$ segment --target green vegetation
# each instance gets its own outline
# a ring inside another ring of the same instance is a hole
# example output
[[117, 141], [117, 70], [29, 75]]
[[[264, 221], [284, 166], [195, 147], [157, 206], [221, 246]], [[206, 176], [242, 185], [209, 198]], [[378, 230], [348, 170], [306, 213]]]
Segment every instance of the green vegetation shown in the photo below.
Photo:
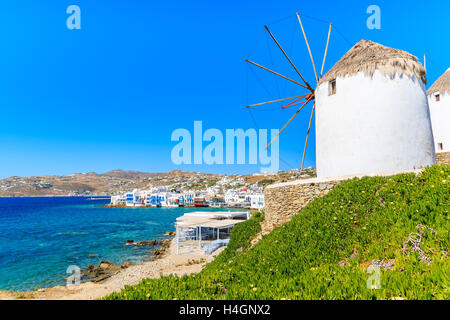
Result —
[[263, 187], [274, 183], [278, 181], [277, 180], [271, 179], [264, 179], [258, 182], [258, 186], [263, 186]]
[[[369, 177], [342, 182], [326, 195], [312, 202], [289, 222], [277, 228], [250, 249], [250, 241], [260, 230], [259, 222], [263, 219], [261, 214], [255, 215], [249, 220], [236, 226], [233, 230], [229, 246], [199, 274], [181, 277], [171, 276], [155, 279], [146, 279], [136, 286], [126, 287], [122, 292], [109, 295], [106, 299], [391, 299], [397, 297], [408, 299], [450, 299], [450, 264], [448, 254], [450, 243], [449, 191], [450, 166], [441, 165], [428, 168], [418, 176], [414, 174], [403, 174], [392, 177]], [[368, 289], [367, 280], [373, 275], [366, 273], [373, 260], [395, 262], [392, 269], [380, 269], [380, 289]], [[410, 235], [417, 240], [418, 247], [414, 247], [412, 242], [407, 243]]]
[[206, 187], [211, 187], [215, 185], [219, 180], [220, 179], [215, 178], [217, 179], [208, 179], [206, 185], [208, 186]]

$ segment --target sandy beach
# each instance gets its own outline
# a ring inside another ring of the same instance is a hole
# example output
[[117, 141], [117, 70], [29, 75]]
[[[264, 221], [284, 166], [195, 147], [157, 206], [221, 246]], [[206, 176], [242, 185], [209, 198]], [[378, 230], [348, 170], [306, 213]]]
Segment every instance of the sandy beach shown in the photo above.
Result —
[[196, 273], [200, 272], [205, 265], [213, 260], [224, 248], [221, 248], [212, 255], [207, 255], [200, 251], [183, 254], [176, 254], [176, 250], [175, 241], [172, 240], [169, 249], [158, 259], [137, 265], [133, 265], [121, 271], [100, 283], [87, 282], [80, 284], [79, 288], [71, 290], [64, 286], [59, 286], [31, 291], [20, 292], [6, 291], [0, 291], [0, 299], [29, 299], [52, 300], [89, 300], [98, 299], [111, 293], [120, 291], [124, 286], [138, 284], [142, 279], [149, 278], [156, 278], [173, 274], [180, 276], [187, 274]]

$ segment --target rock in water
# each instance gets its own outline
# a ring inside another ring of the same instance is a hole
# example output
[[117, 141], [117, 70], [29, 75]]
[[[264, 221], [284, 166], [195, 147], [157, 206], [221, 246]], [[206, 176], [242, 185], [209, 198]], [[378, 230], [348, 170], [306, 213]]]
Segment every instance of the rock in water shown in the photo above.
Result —
[[92, 279], [91, 281], [97, 283], [95, 282], [99, 282], [105, 280], [110, 277], [112, 276], [109, 274], [102, 274]]
[[157, 241], [155, 240], [147, 240], [145, 241], [138, 241], [134, 243], [135, 245], [142, 246], [153, 246], [157, 244]]
[[109, 261], [103, 260], [105, 261], [101, 261], [98, 267], [99, 268], [103, 270], [114, 271], [119, 269], [119, 267], [114, 263]]

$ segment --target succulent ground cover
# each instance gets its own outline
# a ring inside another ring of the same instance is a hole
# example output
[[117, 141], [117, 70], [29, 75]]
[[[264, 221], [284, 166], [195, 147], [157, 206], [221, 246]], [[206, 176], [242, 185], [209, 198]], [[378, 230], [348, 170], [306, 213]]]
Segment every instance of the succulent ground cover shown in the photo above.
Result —
[[450, 237], [449, 233], [450, 225], [450, 167], [446, 165], [431, 166], [419, 174], [402, 174], [391, 177], [373, 177], [357, 178], [340, 183], [328, 194], [312, 202], [288, 222], [262, 238], [253, 248], [249, 242], [260, 230], [260, 223], [263, 219], [262, 213], [255, 214], [247, 221], [238, 225], [233, 229], [228, 247], [198, 274], [183, 277], [169, 276], [156, 279], [146, 279], [137, 285], [127, 287], [119, 293], [110, 294], [104, 299], [450, 299]]

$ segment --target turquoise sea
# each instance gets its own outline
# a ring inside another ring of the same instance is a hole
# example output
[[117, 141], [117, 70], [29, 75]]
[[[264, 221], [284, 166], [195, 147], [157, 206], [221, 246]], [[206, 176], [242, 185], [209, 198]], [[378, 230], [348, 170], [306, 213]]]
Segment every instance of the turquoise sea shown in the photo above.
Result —
[[[217, 211], [222, 209], [174, 208], [107, 208], [99, 206], [110, 202], [106, 200], [88, 200], [84, 197], [52, 197], [24, 198], [0, 198], [0, 290], [11, 290], [20, 291], [66, 284], [63, 278], [68, 277], [66, 270], [72, 264], [84, 269], [89, 264], [97, 264], [102, 260], [108, 260], [120, 264], [129, 261], [140, 263], [150, 259], [153, 248], [137, 249], [124, 244], [126, 240], [150, 240], [164, 237], [165, 231], [174, 230], [174, 220], [186, 212], [204, 210]], [[97, 257], [89, 257], [90, 253]]]

